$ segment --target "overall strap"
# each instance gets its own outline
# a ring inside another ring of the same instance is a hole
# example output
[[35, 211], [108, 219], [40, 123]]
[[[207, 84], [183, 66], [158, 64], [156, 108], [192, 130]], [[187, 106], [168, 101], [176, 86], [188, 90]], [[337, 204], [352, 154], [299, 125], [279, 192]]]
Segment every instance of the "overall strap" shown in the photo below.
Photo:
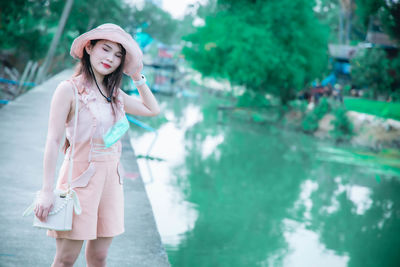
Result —
[[74, 132], [71, 146], [71, 150], [70, 157], [69, 156], [70, 163], [68, 177], [68, 191], [70, 188], [72, 179], [73, 161], [74, 163], [73, 158], [75, 146], [76, 136], [77, 127], [78, 113], [79, 113], [78, 104], [79, 100], [78, 95], [78, 89], [72, 79], [71, 82], [72, 83], [74, 87], [75, 97], [75, 106], [74, 125]]

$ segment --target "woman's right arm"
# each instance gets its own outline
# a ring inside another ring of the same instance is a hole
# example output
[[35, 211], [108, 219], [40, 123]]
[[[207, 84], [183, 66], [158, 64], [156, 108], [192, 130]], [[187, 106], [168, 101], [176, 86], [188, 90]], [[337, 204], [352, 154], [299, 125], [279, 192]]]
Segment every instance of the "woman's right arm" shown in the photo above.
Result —
[[65, 124], [71, 112], [70, 118], [74, 112], [73, 108], [74, 96], [74, 91], [70, 82], [62, 82], [56, 89], [52, 98], [49, 117], [48, 130], [44, 155], [44, 160], [43, 164], [44, 170], [43, 183], [39, 198], [35, 208], [35, 213], [39, 220], [43, 221], [47, 220], [47, 216], [53, 205], [54, 201], [54, 197], [53, 193], [54, 187], [54, 180], [57, 161], [60, 145], [63, 139], [65, 130]]

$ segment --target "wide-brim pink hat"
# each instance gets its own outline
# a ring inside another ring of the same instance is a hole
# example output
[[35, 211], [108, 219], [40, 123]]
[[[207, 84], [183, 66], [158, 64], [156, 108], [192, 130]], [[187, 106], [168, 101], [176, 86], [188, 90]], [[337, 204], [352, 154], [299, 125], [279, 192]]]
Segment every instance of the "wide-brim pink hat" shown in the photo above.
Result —
[[143, 57], [142, 51], [132, 36], [125, 31], [119, 26], [111, 23], [107, 23], [99, 26], [77, 37], [73, 42], [71, 46], [70, 53], [72, 57], [77, 59], [81, 59], [83, 55], [83, 50], [87, 43], [92, 40], [99, 39], [103, 39], [118, 43], [122, 45], [126, 51], [125, 62], [123, 68], [123, 72], [128, 75], [131, 75], [138, 72], [142, 69], [143, 65], [142, 61]]

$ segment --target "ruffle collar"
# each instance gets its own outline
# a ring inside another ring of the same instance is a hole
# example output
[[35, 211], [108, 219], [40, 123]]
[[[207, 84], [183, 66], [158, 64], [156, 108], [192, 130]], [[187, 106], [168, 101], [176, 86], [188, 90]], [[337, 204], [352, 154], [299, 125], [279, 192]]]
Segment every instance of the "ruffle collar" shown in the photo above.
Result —
[[[88, 81], [84, 81], [82, 80], [82, 76], [81, 75], [77, 77], [72, 78], [74, 79], [73, 80], [76, 85], [78, 89], [78, 93], [79, 93], [84, 104], [86, 104], [91, 101], [96, 101], [97, 97], [96, 98], [96, 94], [90, 87], [90, 83], [89, 85]], [[115, 91], [114, 90], [114, 94], [118, 106], [123, 108], [124, 105], [121, 92]]]
[[84, 81], [82, 81], [82, 77], [80, 76], [76, 77], [75, 77], [72, 79], [76, 86], [77, 86], [78, 92], [83, 103], [86, 104], [90, 101], [96, 101], [96, 96], [94, 91], [90, 89], [88, 83]]

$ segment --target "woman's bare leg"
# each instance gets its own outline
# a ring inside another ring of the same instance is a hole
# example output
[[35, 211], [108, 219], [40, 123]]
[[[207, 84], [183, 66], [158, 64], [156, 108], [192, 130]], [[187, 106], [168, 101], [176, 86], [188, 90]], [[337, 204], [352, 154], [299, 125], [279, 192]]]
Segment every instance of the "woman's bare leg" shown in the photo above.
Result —
[[56, 254], [53, 262], [52, 267], [62, 267], [73, 266], [76, 260], [79, 255], [83, 242], [83, 240], [73, 240], [62, 238], [57, 238], [56, 241]]
[[108, 252], [108, 248], [110, 247], [113, 237], [99, 237], [96, 239], [87, 241], [86, 248], [86, 257], [87, 267], [102, 267], [106, 266], [106, 260]]

